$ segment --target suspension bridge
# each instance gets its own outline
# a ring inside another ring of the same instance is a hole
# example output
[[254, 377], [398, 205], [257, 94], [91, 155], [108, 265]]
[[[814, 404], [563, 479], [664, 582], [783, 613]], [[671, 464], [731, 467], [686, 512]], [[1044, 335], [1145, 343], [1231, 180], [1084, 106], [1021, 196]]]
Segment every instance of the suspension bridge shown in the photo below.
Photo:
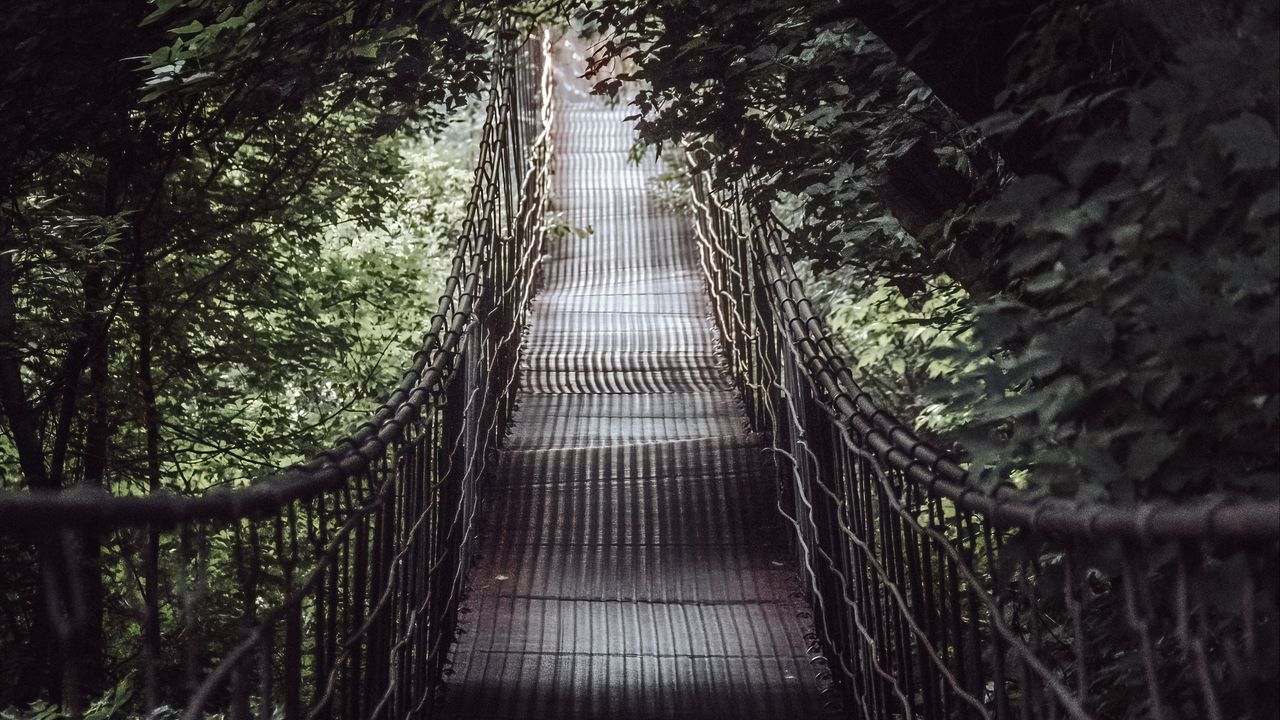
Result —
[[[146, 707], [171, 707], [186, 717], [515, 719], [542, 718], [1263, 718], [1273, 711], [1276, 691], [1258, 681], [1276, 661], [1280, 506], [1223, 495], [1188, 504], [1091, 505], [975, 489], [951, 456], [922, 441], [863, 392], [823, 329], [787, 256], [785, 230], [703, 175], [694, 177], [690, 214], [660, 204], [645, 188], [657, 161], [631, 162], [626, 111], [589, 95], [574, 44], [545, 35], [499, 42], [470, 204], [445, 294], [412, 367], [370, 420], [324, 456], [247, 486], [199, 495], [108, 496], [90, 490], [0, 495], [0, 531], [33, 540], [42, 557], [50, 626], [64, 648], [90, 632], [77, 565], [90, 548], [117, 544], [139, 570], [138, 653], [122, 671], [136, 672]], [[78, 691], [76, 658], [64, 657], [64, 692]], [[590, 233], [552, 234], [552, 213]], [[232, 568], [210, 563], [214, 547], [230, 549]]]

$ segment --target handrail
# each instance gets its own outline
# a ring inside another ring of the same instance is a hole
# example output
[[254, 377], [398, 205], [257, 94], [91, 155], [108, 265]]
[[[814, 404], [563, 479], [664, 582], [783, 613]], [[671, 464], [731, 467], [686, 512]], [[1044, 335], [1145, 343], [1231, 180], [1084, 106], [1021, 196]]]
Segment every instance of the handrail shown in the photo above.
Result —
[[[268, 475], [240, 488], [215, 488], [195, 497], [166, 492], [134, 496], [116, 496], [101, 488], [80, 486], [53, 490], [0, 490], [0, 529], [37, 526], [95, 524], [106, 525], [167, 527], [180, 522], [233, 519], [258, 516], [333, 489], [336, 483], [355, 477], [389, 445], [399, 439], [405, 426], [422, 412], [430, 396], [430, 389], [445, 381], [453, 368], [449, 360], [459, 352], [468, 326], [475, 321], [475, 301], [480, 292], [481, 275], [491, 251], [478, 231], [475, 214], [487, 190], [481, 176], [485, 171], [483, 159], [476, 168], [476, 179], [468, 204], [467, 231], [453, 259], [441, 300], [413, 362], [386, 400], [350, 435], [335, 442], [333, 448], [275, 474]], [[482, 143], [496, 142], [496, 138], [483, 138]]]
[[1007, 484], [990, 491], [975, 486], [959, 463], [882, 408], [856, 381], [806, 294], [782, 244], [785, 230], [768, 210], [749, 206], [732, 184], [714, 188], [706, 171], [695, 174], [691, 182], [695, 237], [722, 349], [755, 430], [766, 436], [777, 473], [778, 511], [794, 526], [793, 542], [814, 611], [814, 662], [828, 669], [838, 703], [865, 717], [973, 717], [996, 720], [1013, 717], [1128, 718], [1271, 717], [1278, 700], [1265, 673], [1280, 606], [1274, 578], [1280, 575], [1280, 501], [1217, 493], [1189, 502], [1150, 500], [1120, 505], [1035, 496]]
[[846, 424], [867, 441], [888, 464], [911, 480], [967, 509], [980, 513], [998, 525], [1021, 527], [1065, 535], [1145, 537], [1155, 539], [1183, 538], [1280, 539], [1280, 500], [1260, 500], [1236, 494], [1220, 493], [1205, 496], [1189, 504], [1152, 499], [1124, 505], [1099, 502], [1075, 502], [1053, 497], [1029, 497], [1022, 491], [1004, 484], [989, 493], [972, 486], [965, 470], [948, 454], [919, 439], [915, 432], [879, 405], [859, 385], [831, 342], [825, 323], [816, 315], [799, 279], [778, 240], [778, 229], [770, 227], [757, 234], [761, 244], [757, 249], [764, 268], [764, 276], [773, 291], [774, 308], [792, 333], [793, 348], [801, 365], [823, 395], [824, 405], [834, 418]]
[[[410, 716], [424, 712], [434, 701], [446, 668], [470, 561], [476, 505], [510, 414], [521, 350], [521, 332], [534, 292], [546, 241], [552, 147], [553, 94], [550, 33], [523, 39], [502, 19], [494, 33], [492, 72], [475, 171], [456, 254], [423, 342], [396, 388], [362, 425], [327, 452], [242, 487], [219, 488], [188, 496], [164, 492], [129, 497], [77, 486], [57, 492], [0, 492], [0, 542], [28, 553], [43, 599], [34, 605], [58, 644], [47, 674], [61, 685], [65, 709], [74, 714], [102, 690], [103, 654], [91, 651], [110, 627], [135, 627], [136, 647], [126, 638], [113, 641], [114, 664], [137, 672], [145, 711], [169, 705], [194, 720], [215, 704], [235, 719], [279, 709], [289, 718]], [[111, 567], [139, 581], [103, 584], [105, 547], [118, 554]]]
[[[334, 448], [308, 461], [240, 488], [218, 488], [194, 497], [165, 492], [133, 496], [115, 496], [98, 487], [76, 486], [62, 490], [0, 491], [0, 528], [13, 529], [56, 526], [145, 526], [161, 529], [185, 522], [221, 521], [265, 516], [285, 506], [331, 490], [360, 473], [390, 445], [400, 439], [404, 428], [420, 414], [431, 397], [431, 390], [447, 380], [469, 324], [474, 321], [474, 298], [479, 280], [475, 272], [468, 272], [457, 311], [450, 311], [454, 301], [446, 294], [425, 341], [401, 384], [375, 412], [353, 434], [335, 443]], [[448, 321], [448, 330], [436, 331]], [[458, 284], [455, 276], [448, 281], [450, 285]]]

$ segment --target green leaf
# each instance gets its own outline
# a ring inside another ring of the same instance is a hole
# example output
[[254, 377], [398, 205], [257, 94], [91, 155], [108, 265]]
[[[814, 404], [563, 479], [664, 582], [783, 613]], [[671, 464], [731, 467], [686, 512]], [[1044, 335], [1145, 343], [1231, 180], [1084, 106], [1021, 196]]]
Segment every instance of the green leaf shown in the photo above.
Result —
[[190, 35], [199, 33], [204, 30], [204, 26], [199, 20], [194, 20], [187, 24], [176, 28], [171, 28], [168, 32], [179, 35]]
[[1110, 164], [1125, 164], [1142, 158], [1136, 156], [1137, 144], [1119, 131], [1107, 129], [1089, 137], [1075, 154], [1065, 168], [1068, 176], [1074, 186], [1080, 187], [1098, 167]]
[[1280, 213], [1280, 189], [1272, 189], [1257, 198], [1251, 207], [1247, 216], [1247, 220], [1251, 222], [1260, 221], [1264, 221], [1273, 217]]
[[1274, 127], [1265, 119], [1253, 113], [1246, 113], [1236, 118], [1210, 126], [1208, 133], [1217, 143], [1224, 156], [1234, 161], [1234, 167], [1239, 170], [1275, 169], [1280, 163], [1280, 140]]
[[1158, 469], [1160, 465], [1176, 451], [1178, 445], [1169, 435], [1157, 432], [1142, 435], [1135, 440], [1129, 450], [1126, 461], [1126, 468], [1135, 480], [1143, 480], [1153, 475]]

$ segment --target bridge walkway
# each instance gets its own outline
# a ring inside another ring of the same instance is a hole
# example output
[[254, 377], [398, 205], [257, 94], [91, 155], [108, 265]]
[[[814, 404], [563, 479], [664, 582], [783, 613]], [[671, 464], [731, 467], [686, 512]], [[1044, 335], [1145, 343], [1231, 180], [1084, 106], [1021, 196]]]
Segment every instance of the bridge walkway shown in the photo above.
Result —
[[624, 106], [608, 107], [575, 78], [574, 45], [559, 45], [555, 186], [558, 205], [573, 226], [593, 229], [589, 235], [561, 240], [547, 258], [526, 337], [515, 416], [479, 515], [479, 549], [443, 705], [443, 717], [461, 720], [660, 718], [697, 720], [810, 717], [818, 713], [823, 701], [807, 651], [808, 609], [797, 596], [798, 582], [762, 442], [747, 431], [745, 415], [721, 361], [690, 225], [684, 217], [658, 203], [645, 186], [659, 166], [652, 158], [637, 165], [628, 159], [633, 137]]

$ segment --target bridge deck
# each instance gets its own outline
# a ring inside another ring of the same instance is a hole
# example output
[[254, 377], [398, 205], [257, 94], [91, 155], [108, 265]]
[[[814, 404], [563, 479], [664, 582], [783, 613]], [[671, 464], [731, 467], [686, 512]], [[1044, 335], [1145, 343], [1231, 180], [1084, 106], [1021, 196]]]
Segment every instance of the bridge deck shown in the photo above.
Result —
[[746, 431], [743, 411], [721, 364], [689, 226], [683, 218], [656, 204], [644, 187], [656, 163], [632, 164], [627, 159], [632, 136], [622, 108], [607, 108], [567, 71], [560, 72], [556, 176], [559, 204], [574, 225], [595, 229], [591, 236], [559, 242], [548, 259], [528, 332], [516, 414], [481, 516], [481, 557], [471, 571], [471, 590], [442, 710], [445, 718], [553, 718], [795, 718], [813, 715], [822, 703], [807, 654], [805, 607], [795, 597], [795, 574], [760, 442]]

